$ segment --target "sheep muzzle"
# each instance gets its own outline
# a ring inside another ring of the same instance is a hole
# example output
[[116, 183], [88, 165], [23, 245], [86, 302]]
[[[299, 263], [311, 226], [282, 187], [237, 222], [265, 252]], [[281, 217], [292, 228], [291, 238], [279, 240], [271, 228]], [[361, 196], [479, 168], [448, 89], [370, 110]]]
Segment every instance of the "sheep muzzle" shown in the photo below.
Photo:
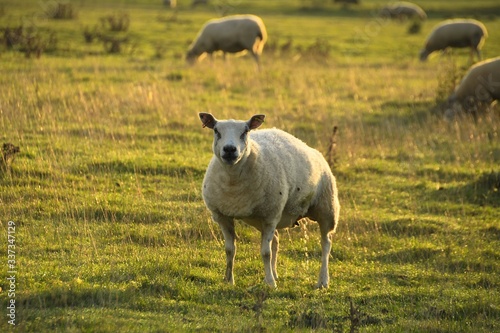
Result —
[[232, 165], [236, 164], [237, 161], [239, 156], [238, 155], [238, 151], [236, 147], [232, 145], [225, 145], [222, 150], [223, 150], [222, 158], [225, 163]]

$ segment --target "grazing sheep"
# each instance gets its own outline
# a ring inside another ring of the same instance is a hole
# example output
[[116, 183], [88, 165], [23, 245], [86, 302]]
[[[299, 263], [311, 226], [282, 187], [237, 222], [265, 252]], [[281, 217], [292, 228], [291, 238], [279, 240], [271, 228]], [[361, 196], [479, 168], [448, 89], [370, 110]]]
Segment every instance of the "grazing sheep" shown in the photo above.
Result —
[[384, 18], [404, 20], [405, 19], [413, 19], [426, 20], [427, 16], [424, 10], [416, 4], [408, 2], [395, 2], [384, 7], [380, 10], [379, 15]]
[[329, 282], [328, 265], [331, 246], [331, 237], [337, 226], [340, 206], [337, 195], [336, 180], [322, 154], [286, 132], [276, 129], [253, 130], [259, 127], [264, 120], [265, 115], [255, 115], [249, 121], [226, 120], [221, 122], [208, 113], [199, 113], [203, 126], [214, 130], [213, 155], [203, 181], [202, 194], [206, 205], [211, 212], [213, 220], [219, 224], [225, 239], [226, 259], [226, 267], [225, 280], [234, 285], [233, 270], [235, 254], [235, 236], [234, 219], [242, 220], [262, 232], [261, 253], [264, 264], [265, 282], [272, 287], [276, 286], [277, 273], [276, 269], [279, 241], [277, 229], [292, 227], [302, 218], [307, 217], [318, 222], [321, 233], [322, 263], [317, 288], [328, 287]]
[[475, 53], [480, 61], [481, 59], [480, 50], [487, 36], [488, 36], [486, 27], [480, 21], [469, 19], [455, 19], [453, 20], [447, 20], [436, 26], [427, 38], [424, 48], [420, 51], [420, 60], [424, 62], [432, 52], [449, 48], [460, 48], [471, 47], [471, 61], [473, 58], [473, 53]]
[[483, 61], [474, 65], [469, 69], [460, 83], [448, 99], [448, 103], [452, 106], [452, 110], [447, 110], [446, 116], [449, 118], [454, 113], [466, 111], [472, 112], [476, 111], [478, 107], [485, 106], [489, 106], [494, 100], [500, 100], [500, 57]]
[[208, 21], [203, 27], [196, 38], [187, 51], [186, 59], [189, 63], [193, 63], [202, 55], [206, 53], [211, 56], [213, 52], [218, 51], [225, 53], [235, 53], [247, 50], [251, 53], [258, 65], [259, 63], [259, 57], [262, 52], [265, 43], [267, 39], [267, 34], [265, 26], [263, 22], [259, 17], [252, 15], [234, 15], [218, 19], [213, 19]]
[[15, 156], [20, 150], [18, 146], [15, 146], [11, 143], [4, 143], [2, 147], [2, 152], [0, 162], [0, 173], [10, 172], [11, 166], [15, 158]]

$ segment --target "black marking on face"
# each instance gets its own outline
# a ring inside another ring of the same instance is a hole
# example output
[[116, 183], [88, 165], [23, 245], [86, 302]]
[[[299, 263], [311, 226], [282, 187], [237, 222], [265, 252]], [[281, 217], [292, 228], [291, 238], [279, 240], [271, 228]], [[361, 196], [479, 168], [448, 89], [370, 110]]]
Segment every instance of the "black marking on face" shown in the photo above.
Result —
[[241, 135], [240, 138], [241, 140], [245, 140], [249, 131], [249, 130], [248, 126], [246, 126], [244, 131]]
[[215, 135], [216, 135], [217, 140], [221, 139], [221, 135], [219, 131], [215, 128], [213, 130]]

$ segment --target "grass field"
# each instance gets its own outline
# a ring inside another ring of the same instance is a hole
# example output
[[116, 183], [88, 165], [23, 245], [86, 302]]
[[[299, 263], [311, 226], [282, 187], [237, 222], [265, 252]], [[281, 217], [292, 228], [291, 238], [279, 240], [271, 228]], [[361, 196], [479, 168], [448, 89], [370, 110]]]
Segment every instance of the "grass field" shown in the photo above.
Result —
[[[470, 52], [458, 49], [420, 64], [417, 55], [428, 32], [442, 19], [465, 15], [483, 20], [490, 33], [482, 52], [485, 59], [500, 55], [500, 6], [496, 0], [466, 1], [418, 1], [430, 16], [417, 34], [408, 34], [408, 24], [377, 19], [375, 10], [387, 2], [363, 0], [360, 6], [346, 7], [319, 1], [215, 1], [209, 6], [189, 7], [189, 1], [180, 1], [176, 11], [163, 7], [161, 0], [71, 1], [77, 16], [70, 20], [47, 19], [54, 2], [4, 0], [0, 2], [0, 28], [23, 26], [44, 43], [53, 42], [39, 57], [26, 57], [21, 46], [0, 48], [0, 143], [11, 142], [21, 148], [9, 172], [0, 177], [1, 331], [36, 332], [284, 332], [288, 331], [351, 332], [490, 332], [500, 331], [500, 115], [497, 108], [480, 118], [445, 122], [436, 107], [467, 68]], [[234, 287], [224, 283], [225, 255], [222, 235], [202, 202], [200, 187], [211, 154], [212, 134], [201, 126], [197, 112], [212, 112], [218, 118], [246, 119], [259, 112], [267, 115], [264, 127], [280, 127], [327, 154], [333, 125], [339, 127], [333, 170], [337, 178], [342, 209], [330, 262], [331, 284], [329, 290], [314, 290], [321, 258], [319, 230], [314, 222], [303, 221], [301, 226], [281, 233], [278, 289], [264, 287], [259, 232], [239, 223]], [[222, 13], [253, 13], [262, 16], [270, 35], [259, 73], [250, 57], [207, 60], [188, 68], [182, 56], [203, 22]], [[114, 39], [128, 39], [114, 55], [98, 41], [86, 45], [82, 31], [99, 26], [101, 16], [116, 14], [130, 16], [129, 31], [106, 33]], [[9, 323], [11, 310], [6, 308], [15, 300], [15, 327]], [[15, 223], [15, 240], [7, 235]]]

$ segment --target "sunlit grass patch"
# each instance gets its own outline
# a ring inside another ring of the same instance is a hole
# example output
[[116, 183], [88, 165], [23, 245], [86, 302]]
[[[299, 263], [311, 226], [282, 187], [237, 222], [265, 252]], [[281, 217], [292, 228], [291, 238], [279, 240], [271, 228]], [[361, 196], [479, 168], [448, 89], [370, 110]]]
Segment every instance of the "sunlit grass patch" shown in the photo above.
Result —
[[[242, 2], [232, 10], [250, 10], [264, 17], [275, 51], [263, 53], [260, 72], [249, 57], [213, 57], [188, 68], [182, 57], [204, 21], [219, 14], [211, 6], [189, 9], [187, 3], [179, 3], [177, 16], [157, 2], [147, 0], [108, 5], [90, 1], [77, 5], [78, 17], [73, 20], [39, 20], [40, 28], [57, 32], [59, 49], [33, 60], [1, 48], [2, 72], [0, 79], [0, 143], [11, 142], [20, 148], [8, 174], [0, 176], [0, 240], [6, 245], [8, 220], [15, 221], [18, 270], [16, 297], [19, 330], [24, 331], [311, 331], [491, 332], [497, 330], [500, 246], [498, 109], [480, 118], [446, 122], [435, 109], [467, 62], [468, 50], [460, 50], [419, 63], [416, 54], [433, 25], [453, 13], [466, 13], [475, 7], [491, 33], [483, 49], [485, 57], [499, 53], [498, 22], [483, 15], [497, 7], [490, 1], [452, 3], [423, 1], [430, 14], [419, 34], [408, 35], [406, 25], [377, 21], [373, 14], [385, 1], [365, 2], [349, 10], [329, 3], [323, 11], [303, 11], [296, 2]], [[202, 128], [197, 112], [210, 112], [219, 118], [247, 119], [253, 114], [266, 113], [265, 128], [283, 128], [326, 155], [331, 145], [332, 128], [336, 125], [334, 166], [342, 209], [330, 259], [331, 287], [327, 290], [314, 290], [321, 254], [319, 226], [313, 221], [302, 221], [298, 227], [280, 233], [279, 279], [276, 291], [264, 287], [259, 231], [237, 222], [236, 286], [224, 284], [225, 254], [223, 236], [201, 200], [201, 182], [211, 156], [212, 132]], [[106, 55], [100, 43], [85, 44], [82, 31], [118, 9], [130, 14], [130, 49], [115, 55]], [[39, 8], [34, 2], [6, 1], [0, 27], [11, 25]], [[2, 303], [8, 299], [5, 268], [1, 272]], [[5, 320], [0, 320], [0, 331], [10, 328]], [[163, 45], [160, 58], [155, 45]]]

